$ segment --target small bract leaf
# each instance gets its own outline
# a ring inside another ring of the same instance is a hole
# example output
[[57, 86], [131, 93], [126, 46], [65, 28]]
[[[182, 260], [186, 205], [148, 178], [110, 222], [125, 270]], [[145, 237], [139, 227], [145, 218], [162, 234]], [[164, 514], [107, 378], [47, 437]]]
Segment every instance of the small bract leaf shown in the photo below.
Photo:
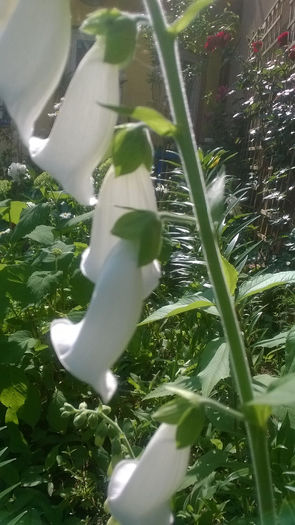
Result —
[[165, 404], [156, 411], [152, 416], [159, 421], [164, 423], [177, 425], [182, 417], [185, 411], [192, 406], [188, 401], [183, 398], [177, 398]]
[[112, 230], [112, 234], [124, 239], [139, 242], [138, 262], [139, 266], [143, 266], [151, 262], [158, 257], [161, 249], [161, 234], [162, 224], [158, 216], [154, 212], [143, 210], [135, 210], [127, 213], [120, 217], [115, 224]]
[[238, 279], [238, 273], [236, 269], [227, 259], [222, 256], [221, 255], [223, 269], [226, 279], [231, 295], [234, 295], [235, 292]]
[[176, 438], [177, 448], [182, 448], [193, 445], [199, 436], [203, 428], [204, 424], [204, 410], [202, 406], [198, 406], [200, 407], [189, 408], [185, 411], [178, 425], [176, 433]]
[[148, 126], [155, 132], [161, 136], [175, 136], [177, 132], [177, 127], [170, 121], [159, 112], [151, 108], [142, 106], [138, 106], [134, 108], [123, 106], [105, 105], [103, 106], [118, 113], [119, 114], [124, 115], [143, 122]]
[[91, 14], [83, 23], [81, 27], [82, 31], [88, 34], [95, 35], [103, 35], [105, 38], [105, 50], [104, 61], [111, 64], [115, 64], [126, 65], [132, 58], [135, 50], [137, 33], [136, 21], [133, 17], [114, 8], [112, 9], [101, 9]]
[[256, 396], [248, 405], [258, 405], [281, 406], [279, 405], [288, 406], [295, 406], [295, 373], [291, 373], [278, 379], [276, 378], [269, 386], [266, 392], [261, 395]]
[[230, 374], [229, 363], [229, 349], [223, 338], [212, 340], [207, 346], [201, 356], [200, 366], [201, 370], [198, 375], [199, 378], [202, 384], [202, 393], [204, 396], [208, 396], [221, 379], [227, 378]]
[[176, 35], [183, 31], [189, 26], [198, 15], [202, 9], [212, 4], [212, 0], [194, 0], [185, 11], [181, 17], [179, 17], [170, 27], [168, 31]]
[[142, 163], [150, 172], [153, 161], [153, 149], [147, 131], [140, 126], [130, 124], [125, 126], [116, 133], [113, 140], [112, 151], [113, 164], [114, 164], [117, 176], [134, 172]]

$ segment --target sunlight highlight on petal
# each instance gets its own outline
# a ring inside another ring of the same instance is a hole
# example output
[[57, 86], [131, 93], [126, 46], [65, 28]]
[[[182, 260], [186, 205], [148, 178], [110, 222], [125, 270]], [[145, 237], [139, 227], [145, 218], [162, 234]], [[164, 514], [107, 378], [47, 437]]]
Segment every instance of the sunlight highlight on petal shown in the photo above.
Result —
[[68, 320], [64, 319], [54, 321], [51, 326], [51, 341], [60, 361], [67, 370], [79, 379], [88, 383], [100, 393], [105, 402], [111, 398], [116, 388], [117, 381], [109, 369], [123, 352], [133, 333], [140, 316], [142, 305], [142, 292], [141, 273], [137, 266], [137, 250], [135, 246], [127, 241], [121, 241], [114, 248], [106, 261], [93, 294], [92, 299], [85, 317], [80, 323], [74, 324]]
[[9, 8], [0, 4], [0, 13], [3, 17], [4, 24], [2, 30], [0, 25], [0, 60], [1, 66], [0, 89], [0, 96], [17, 126], [23, 142], [27, 145], [33, 132], [34, 124], [60, 79], [66, 62], [70, 44], [71, 22], [69, 0], [19, 0], [10, 4]]
[[48, 139], [40, 139], [34, 136], [30, 141], [30, 153], [33, 160], [43, 169], [49, 172], [61, 185], [81, 203], [87, 205], [93, 203], [93, 194], [92, 173], [105, 154], [109, 146], [117, 118], [115, 113], [100, 106], [100, 103], [119, 105], [119, 67], [103, 62], [104, 46], [101, 41], [97, 41], [91, 48], [80, 63], [67, 90], [66, 94]]
[[123, 525], [169, 525], [174, 522], [169, 507], [169, 500], [181, 483], [185, 475], [189, 458], [190, 448], [177, 449], [175, 437], [177, 426], [162, 424], [152, 438], [139, 460], [123, 460], [114, 469], [108, 488], [108, 502], [113, 516]]
[[[92, 281], [96, 282], [103, 266], [104, 262], [110, 251], [119, 241], [118, 237], [112, 235], [111, 231], [116, 221], [127, 211], [126, 208], [145, 209], [152, 211], [157, 212], [157, 207], [154, 189], [148, 170], [142, 165], [137, 170], [132, 173], [116, 177], [113, 165], [106, 175], [101, 188], [93, 222], [89, 248], [83, 253], [82, 258], [81, 269], [84, 275]], [[144, 297], [147, 297], [157, 285], [160, 277], [160, 267], [158, 261], [154, 262], [141, 268], [143, 277]]]

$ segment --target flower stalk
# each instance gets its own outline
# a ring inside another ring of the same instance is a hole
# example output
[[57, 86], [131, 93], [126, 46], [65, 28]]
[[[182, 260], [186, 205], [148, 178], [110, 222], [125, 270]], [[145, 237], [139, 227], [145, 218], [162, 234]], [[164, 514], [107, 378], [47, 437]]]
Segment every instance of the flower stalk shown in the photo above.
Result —
[[[183, 164], [184, 172], [190, 191], [201, 240], [210, 278], [214, 291], [216, 302], [220, 313], [226, 339], [230, 350], [233, 375], [242, 406], [253, 399], [252, 381], [243, 340], [231, 295], [226, 282], [207, 199], [204, 179], [199, 159], [187, 102], [175, 36], [170, 31], [162, 9], [160, 0], [145, 0], [145, 6], [150, 18], [153, 29], [174, 123], [177, 127], [177, 134], [175, 138]], [[276, 522], [270, 464], [265, 430], [251, 420], [246, 422], [246, 426], [254, 470], [261, 523], [263, 525], [274, 525]]]

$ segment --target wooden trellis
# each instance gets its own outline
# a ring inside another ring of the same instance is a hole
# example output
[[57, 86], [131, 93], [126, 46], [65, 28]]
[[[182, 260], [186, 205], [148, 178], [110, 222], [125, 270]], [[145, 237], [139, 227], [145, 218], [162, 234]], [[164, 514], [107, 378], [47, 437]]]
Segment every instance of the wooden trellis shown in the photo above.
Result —
[[[250, 131], [259, 127], [260, 121], [259, 115], [251, 122], [249, 130], [247, 153], [251, 172], [254, 174], [257, 190], [253, 192], [251, 199], [251, 206], [260, 216], [258, 235], [263, 241], [271, 236], [273, 250], [277, 252], [280, 248], [280, 240], [283, 227], [278, 227], [274, 226], [276, 214], [282, 217], [284, 214], [291, 215], [294, 223], [295, 215], [295, 211], [288, 201], [283, 199], [281, 201], [276, 198], [276, 194], [272, 199], [266, 183], [274, 171], [272, 160], [265, 156], [264, 148], [259, 138], [255, 141]], [[289, 31], [289, 47], [295, 44], [295, 0], [277, 0], [267, 15], [263, 23], [253, 35], [251, 41], [261, 40], [263, 44], [261, 53], [264, 61], [272, 59], [278, 47], [277, 41], [278, 35], [285, 31]], [[290, 172], [287, 177], [281, 179], [277, 191], [278, 194], [283, 195], [289, 187], [295, 185], [294, 180], [295, 174]], [[269, 98], [272, 103], [272, 93]], [[293, 166], [295, 162], [295, 159], [293, 154]]]

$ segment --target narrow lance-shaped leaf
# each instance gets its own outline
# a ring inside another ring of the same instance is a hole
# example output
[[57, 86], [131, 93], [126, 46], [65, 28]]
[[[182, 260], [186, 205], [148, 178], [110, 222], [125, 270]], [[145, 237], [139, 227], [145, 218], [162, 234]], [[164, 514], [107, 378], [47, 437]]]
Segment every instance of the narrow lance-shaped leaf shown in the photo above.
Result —
[[240, 301], [254, 294], [259, 293], [271, 288], [287, 284], [295, 284], [295, 271], [286, 271], [272, 274], [262, 274], [249, 279], [242, 284], [239, 290], [237, 301]]
[[185, 11], [181, 17], [179, 17], [170, 27], [168, 31], [176, 35], [186, 29], [193, 21], [198, 15], [202, 9], [212, 4], [212, 0], [194, 0], [188, 7]]
[[105, 105], [104, 106], [113, 111], [119, 114], [130, 117], [136, 120], [142, 121], [149, 126], [151, 130], [162, 136], [175, 136], [177, 132], [177, 127], [170, 121], [160, 113], [158, 111], [148, 107], [140, 106], [133, 108], [123, 106]]

